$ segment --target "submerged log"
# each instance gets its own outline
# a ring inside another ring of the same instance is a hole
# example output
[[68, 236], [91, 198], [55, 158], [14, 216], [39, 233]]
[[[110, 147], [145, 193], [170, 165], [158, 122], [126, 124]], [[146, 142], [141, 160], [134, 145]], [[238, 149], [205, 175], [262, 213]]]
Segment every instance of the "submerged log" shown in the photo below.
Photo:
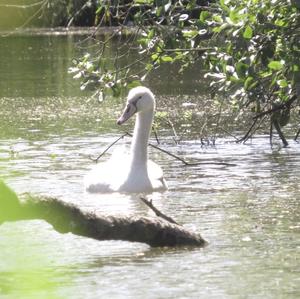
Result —
[[160, 218], [138, 216], [121, 216], [107, 215], [97, 212], [88, 210], [84, 210], [77, 206], [55, 198], [35, 196], [28, 194], [20, 201], [17, 196], [9, 196], [9, 200], [5, 197], [5, 193], [1, 192], [0, 197], [0, 223], [7, 221], [11, 221], [40, 219], [44, 220], [51, 224], [55, 230], [61, 233], [70, 233], [98, 240], [121, 240], [135, 242], [142, 242], [154, 247], [167, 246], [204, 246], [207, 242], [198, 234], [192, 233], [183, 227]]

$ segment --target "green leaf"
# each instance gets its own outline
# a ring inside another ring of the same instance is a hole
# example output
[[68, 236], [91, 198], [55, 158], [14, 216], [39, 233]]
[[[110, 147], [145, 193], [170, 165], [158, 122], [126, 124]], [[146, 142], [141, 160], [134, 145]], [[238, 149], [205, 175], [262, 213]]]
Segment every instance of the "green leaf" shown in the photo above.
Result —
[[147, 63], [145, 67], [145, 68], [147, 71], [151, 71], [153, 68], [153, 64]]
[[260, 77], [262, 78], [266, 78], [272, 75], [272, 72], [268, 70], [269, 71], [267, 71], [260, 73]]
[[249, 86], [251, 85], [254, 80], [254, 78], [250, 76], [251, 77], [249, 77], [245, 80], [244, 85], [245, 90], [248, 90]]
[[236, 65], [236, 71], [239, 78], [243, 78], [246, 77], [246, 73], [249, 67], [248, 65], [242, 62], [238, 62]]
[[182, 32], [184, 37], [189, 38], [194, 38], [198, 35], [198, 31], [194, 30], [185, 30]]
[[270, 69], [275, 70], [277, 71], [282, 69], [283, 67], [283, 65], [281, 61], [271, 61], [268, 65], [268, 66]]
[[225, 4], [225, 0], [220, 0], [220, 5], [223, 10], [227, 12], [231, 11], [230, 10], [229, 7]]
[[287, 80], [283, 79], [282, 80], [278, 80], [277, 83], [281, 88], [284, 88], [288, 86], [288, 84]]
[[212, 17], [214, 21], [219, 23], [223, 23], [223, 20], [221, 16], [219, 15], [213, 15], [213, 17]]
[[296, 72], [300, 70], [300, 67], [296, 64], [295, 63], [292, 67], [293, 72]]
[[240, 19], [239, 12], [235, 10], [231, 10], [229, 16], [230, 20], [234, 23], [237, 23], [239, 20]]
[[201, 22], [203, 22], [204, 23], [210, 15], [211, 14], [207, 11], [203, 10], [200, 14], [199, 18]]
[[220, 33], [221, 31], [231, 27], [230, 24], [226, 23], [224, 23], [220, 26], [216, 26], [218, 27], [213, 28], [213, 32]]
[[159, 55], [155, 53], [151, 55], [151, 57], [152, 61], [156, 61], [158, 59]]
[[106, 9], [102, 6], [98, 7], [98, 9], [96, 10], [96, 14], [99, 15], [102, 11], [102, 10]]
[[153, 29], [151, 29], [148, 33], [147, 37], [150, 39], [152, 39], [153, 38], [155, 34], [155, 30]]
[[162, 56], [161, 59], [163, 62], [173, 62], [173, 58], [169, 56]]
[[251, 27], [248, 25], [245, 29], [244, 34], [243, 32], [243, 37], [246, 39], [251, 39], [253, 35], [253, 31]]
[[164, 10], [163, 6], [161, 6], [157, 8], [156, 13], [156, 14], [158, 17], [162, 15]]
[[229, 79], [232, 83], [240, 83], [241, 81], [241, 80], [234, 76], [230, 76]]

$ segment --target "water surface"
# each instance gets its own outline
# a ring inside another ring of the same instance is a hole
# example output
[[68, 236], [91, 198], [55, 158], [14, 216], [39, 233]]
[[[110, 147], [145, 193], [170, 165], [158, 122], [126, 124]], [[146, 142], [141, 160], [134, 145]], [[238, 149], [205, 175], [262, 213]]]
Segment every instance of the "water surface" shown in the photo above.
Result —
[[[184, 249], [151, 248], [144, 244], [112, 241], [100, 242], [68, 234], [64, 235], [57, 233], [46, 223], [39, 221], [7, 223], [0, 227], [0, 298], [222, 298], [300, 298], [300, 195], [299, 188], [300, 168], [299, 143], [291, 142], [288, 148], [270, 147], [266, 136], [258, 136], [246, 144], [235, 144], [231, 138], [218, 138], [215, 146], [203, 146], [199, 140], [187, 138], [178, 145], [173, 142], [171, 136], [165, 132], [161, 139], [162, 147], [188, 160], [202, 161], [209, 164], [188, 167], [169, 156], [150, 148], [150, 157], [163, 167], [170, 189], [162, 194], [152, 194], [154, 205], [190, 229], [200, 232], [210, 245], [202, 249]], [[58, 197], [85, 207], [113, 214], [154, 215], [137, 197], [116, 194], [107, 196], [85, 194], [82, 185], [82, 178], [93, 164], [88, 156], [95, 157], [123, 132], [115, 123], [121, 107], [122, 99], [100, 104], [90, 99], [88, 93], [82, 93], [66, 72], [76, 51], [75, 42], [81, 37], [25, 36], [1, 39], [0, 58], [0, 176], [19, 193], [30, 192]], [[174, 95], [173, 90], [160, 92], [156, 83], [155, 88], [159, 103]], [[207, 162], [228, 162], [231, 166], [212, 164]], [[130, 143], [130, 138], [125, 138], [118, 146]], [[129, 130], [134, 125], [131, 121], [125, 128]], [[110, 151], [102, 160], [109, 159]]]

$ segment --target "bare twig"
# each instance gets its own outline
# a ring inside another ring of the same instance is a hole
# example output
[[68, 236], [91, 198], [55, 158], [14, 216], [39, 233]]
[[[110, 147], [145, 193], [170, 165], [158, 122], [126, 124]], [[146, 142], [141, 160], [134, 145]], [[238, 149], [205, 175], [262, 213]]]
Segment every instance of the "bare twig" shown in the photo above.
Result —
[[[219, 165], [232, 166], [236, 166], [236, 164], [229, 163], [223, 162], [188, 162], [182, 158], [162, 148], [150, 143], [148, 143], [149, 146], [158, 150], [180, 161], [186, 166], [190, 166], [205, 165], [209, 164], [209, 165], [213, 164], [214, 165]], [[128, 132], [126, 132], [128, 136], [133, 137], [131, 136], [133, 135]]]
[[153, 133], [156, 140], [157, 144], [160, 144], [160, 142], [157, 132], [153, 127], [152, 129]]
[[112, 143], [95, 159], [90, 156], [89, 158], [93, 161], [97, 163], [100, 158], [113, 146], [120, 140], [124, 138], [124, 137], [130, 135], [127, 132], [125, 133], [121, 136], [118, 138]]
[[273, 124], [278, 134], [284, 145], [284, 147], [287, 147], [288, 145], [288, 143], [281, 129], [280, 125], [277, 120], [273, 120]]
[[294, 139], [296, 142], [300, 133], [300, 128], [299, 128], [297, 133], [296, 134], [295, 138]]
[[170, 119], [166, 119], [167, 124], [170, 126], [173, 132], [174, 137], [173, 138], [174, 141], [177, 145], [180, 140], [180, 138], [179, 138], [174, 125], [172, 121]]
[[224, 132], [228, 135], [232, 137], [236, 140], [237, 143], [239, 139], [237, 138], [239, 137], [237, 137], [227, 130], [221, 127], [219, 127], [220, 130]]
[[270, 124], [270, 128], [269, 137], [271, 148], [273, 144], [273, 123], [271, 120]]
[[82, 7], [75, 12], [69, 20], [66, 27], [69, 28], [72, 24], [75, 18], [79, 15], [80, 15], [80, 13], [90, 5], [90, 3], [88, 0], [86, 3], [82, 5]]
[[[148, 143], [148, 145], [180, 161], [186, 166], [208, 165], [217, 165], [232, 166], [236, 166], [236, 164], [223, 162], [202, 162], [204, 161], [198, 162], [188, 162], [184, 159], [154, 144]], [[119, 137], [106, 148], [97, 158], [93, 158], [90, 156], [88, 158], [97, 163], [102, 156], [113, 146], [119, 141], [126, 136], [128, 136], [132, 137], [132, 134], [128, 132], [126, 132], [121, 136]]]
[[256, 124], [258, 120], [258, 118], [254, 119], [254, 120], [252, 124], [244, 136], [236, 141], [238, 143], [247, 141], [249, 139], [249, 135], [250, 135], [252, 130]]
[[146, 198], [142, 197], [139, 198], [156, 214], [156, 216], [160, 217], [169, 222], [175, 224], [179, 225], [174, 219], [169, 216], [166, 215], [160, 211], [153, 205], [152, 200], [147, 200]]
[[241, 142], [245, 143], [248, 139], [252, 137], [256, 130], [259, 129], [263, 121], [265, 120], [266, 116], [262, 118], [261, 118], [256, 128], [252, 131], [252, 130], [254, 127], [258, 120], [258, 118], [254, 120], [251, 126], [245, 135], [240, 139], [236, 141], [237, 143]]

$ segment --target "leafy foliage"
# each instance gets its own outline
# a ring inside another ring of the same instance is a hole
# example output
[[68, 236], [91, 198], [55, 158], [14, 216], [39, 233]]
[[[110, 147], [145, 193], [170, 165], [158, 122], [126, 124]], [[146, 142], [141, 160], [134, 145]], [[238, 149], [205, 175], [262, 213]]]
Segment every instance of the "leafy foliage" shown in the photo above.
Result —
[[[119, 38], [119, 52], [115, 52], [111, 61], [104, 61], [104, 50], [96, 57], [96, 61], [82, 59], [73, 70], [77, 76], [84, 76], [83, 87], [90, 85], [102, 91], [111, 90], [115, 93], [123, 86], [131, 87], [143, 81], [150, 72], [164, 64], [173, 64], [180, 65], [180, 72], [201, 60], [207, 72], [206, 76], [210, 81], [213, 94], [218, 93], [226, 94], [236, 109], [250, 108], [257, 118], [272, 114], [271, 122], [278, 121], [282, 126], [288, 123], [290, 109], [296, 107], [300, 93], [300, 2], [296, 0], [291, 1], [281, 0], [223, 0], [207, 2], [203, 1], [139, 0], [129, 2], [123, 1], [103, 1], [97, 11], [97, 20], [100, 25], [119, 25], [119, 31], [102, 42], [102, 49], [106, 49], [110, 39], [127, 30], [127, 39]], [[130, 55], [136, 55], [135, 63], [127, 64], [123, 62]], [[128, 33], [131, 24], [135, 25], [136, 30], [132, 30]]]
[[240, 105], [254, 104], [256, 113], [262, 110], [261, 105], [276, 102], [287, 102], [295, 92], [296, 86], [299, 82], [300, 61], [299, 56], [300, 47], [299, 36], [300, 22], [298, 9], [286, 1], [281, 0], [255, 1], [257, 0], [237, 1], [220, 1], [221, 10], [219, 14], [210, 15], [206, 21], [212, 28], [216, 45], [215, 51], [206, 52], [203, 56], [210, 71], [207, 75], [219, 80], [213, 80], [212, 85], [217, 84], [220, 91], [228, 91], [239, 100]]

